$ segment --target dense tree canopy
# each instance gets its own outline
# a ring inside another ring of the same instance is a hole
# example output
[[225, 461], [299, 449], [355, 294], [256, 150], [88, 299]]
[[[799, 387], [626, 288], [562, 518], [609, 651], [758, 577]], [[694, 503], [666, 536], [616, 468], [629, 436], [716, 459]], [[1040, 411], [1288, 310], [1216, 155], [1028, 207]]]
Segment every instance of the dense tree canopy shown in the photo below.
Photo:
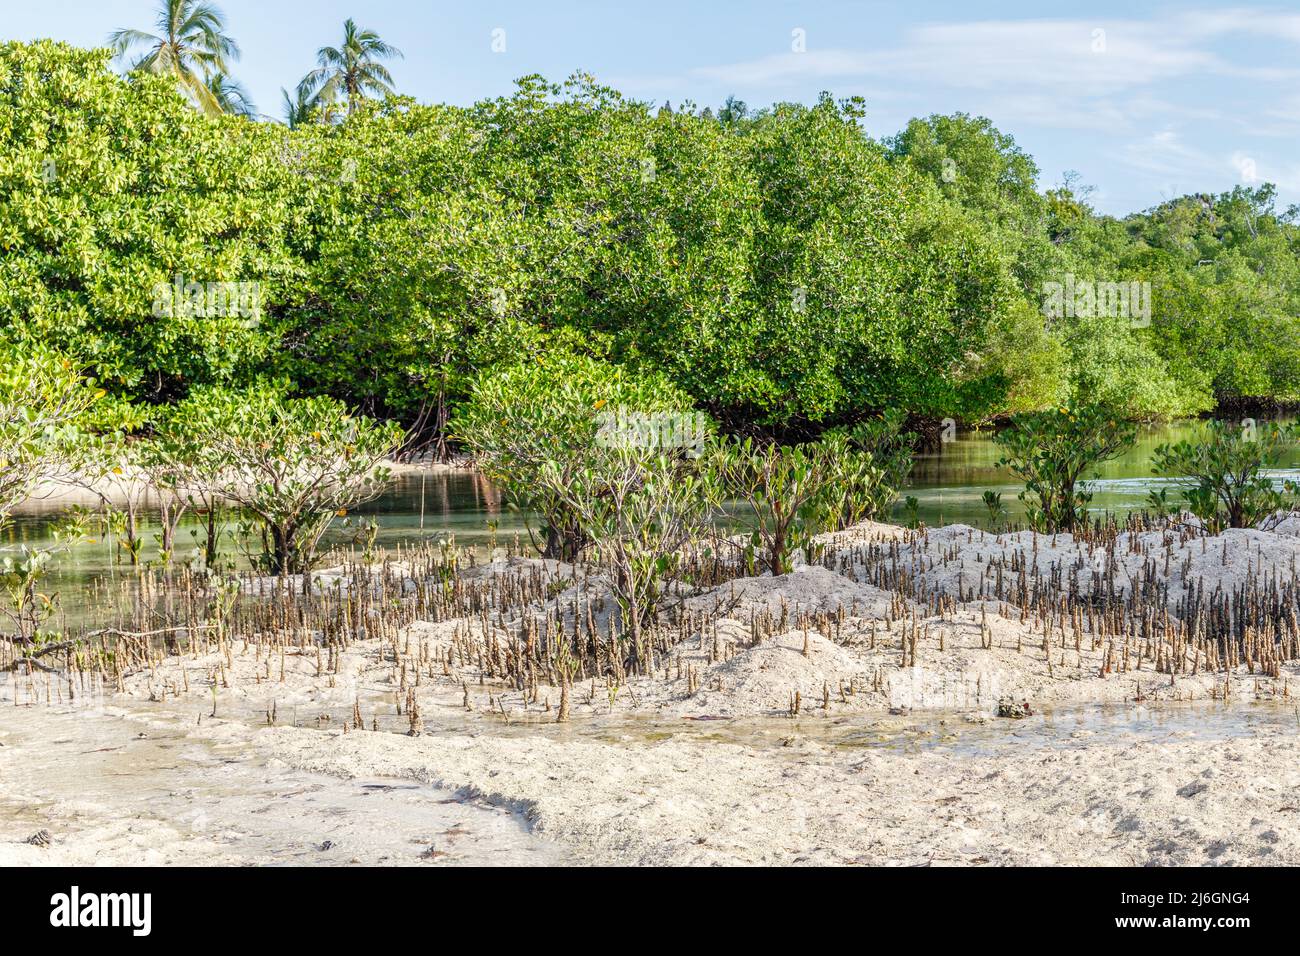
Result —
[[462, 110], [392, 101], [355, 123], [311, 130], [312, 216], [318, 228], [311, 296], [283, 319], [297, 364], [290, 373], [400, 415], [463, 396], [474, 374], [495, 360], [547, 347], [556, 337], [579, 339], [590, 355], [662, 370], [721, 420], [737, 427], [827, 422], [891, 404], [934, 414], [995, 412], [1009, 385], [998, 355], [1008, 344], [994, 336], [1017, 295], [1007, 266], [969, 218], [912, 171], [891, 165], [884, 150], [863, 135], [849, 106], [825, 100], [814, 107], [785, 106], [736, 132], [689, 111], [653, 111], [579, 76], [561, 88], [525, 79], [516, 95]]
[[[169, 79], [141, 73], [125, 81], [108, 70], [108, 51], [86, 52], [48, 41], [0, 46], [0, 327], [17, 342], [46, 342], [83, 361], [105, 387], [135, 399], [154, 400], [182, 394], [190, 384], [244, 374], [265, 355], [265, 342], [253, 320], [219, 304], [206, 309], [206, 291], [214, 283], [256, 282], [262, 302], [275, 302], [304, 265], [287, 251], [288, 180], [279, 157], [287, 130], [234, 117], [206, 118], [187, 106]], [[204, 309], [163, 308], [159, 292], [178, 282], [201, 283], [205, 291]]]
[[[43, 41], [0, 46], [0, 329], [9, 341], [57, 347], [121, 400], [170, 402], [196, 386], [288, 377], [303, 394], [328, 394], [368, 413], [418, 423], [435, 438], [486, 370], [562, 350], [666, 377], [727, 430], [809, 434], [896, 407], [917, 416], [977, 420], [1070, 402], [1104, 401], [1133, 416], [1185, 414], [1235, 400], [1300, 398], [1300, 229], [1267, 186], [1179, 199], [1122, 220], [1095, 215], [1076, 179], [1045, 191], [1032, 158], [985, 119], [961, 114], [918, 119], [883, 143], [865, 134], [858, 100], [752, 109], [731, 100], [721, 110], [651, 108], [579, 75], [560, 85], [525, 77], [515, 94], [464, 107], [354, 98], [350, 115], [287, 127], [239, 116], [201, 116], [164, 76], [111, 73], [108, 54]], [[1087, 308], [1050, 314], [1045, 289], [1064, 283], [1148, 283], [1148, 321]]]

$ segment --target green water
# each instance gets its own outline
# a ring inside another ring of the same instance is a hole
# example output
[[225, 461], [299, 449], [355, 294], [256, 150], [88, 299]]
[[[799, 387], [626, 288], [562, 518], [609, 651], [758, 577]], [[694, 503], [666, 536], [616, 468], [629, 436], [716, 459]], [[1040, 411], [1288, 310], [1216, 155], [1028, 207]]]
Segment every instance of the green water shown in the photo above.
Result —
[[[522, 516], [500, 502], [500, 496], [482, 477], [470, 472], [407, 474], [396, 477], [379, 497], [358, 507], [347, 519], [337, 519], [323, 540], [323, 548], [364, 548], [367, 539], [360, 523], [372, 520], [378, 526], [373, 546], [392, 549], [395, 545], [448, 540], [485, 550], [494, 544], [507, 545], [517, 533], [526, 547], [529, 536]], [[41, 591], [60, 594], [63, 608], [74, 618], [84, 602], [82, 592], [92, 586], [115, 592], [118, 584], [135, 576], [116, 538], [97, 529], [87, 541], [57, 553]], [[68, 505], [33, 499], [16, 511], [0, 542], [0, 552], [53, 545], [51, 530]], [[186, 515], [176, 534], [174, 563], [200, 563], [206, 532], [196, 517]], [[139, 566], [158, 564], [160, 523], [155, 509], [142, 515], [139, 525], [143, 545]], [[220, 542], [222, 557], [248, 568], [246, 552], [254, 543], [241, 537], [235, 524], [224, 525]], [[493, 533], [493, 522], [501, 529]]]
[[[1021, 521], [1025, 509], [1016, 496], [1024, 488], [996, 464], [1002, 453], [990, 431], [958, 433], [954, 442], [942, 443], [915, 456], [911, 487], [902, 493], [919, 499], [918, 516], [930, 527], [962, 522], [984, 528], [988, 523], [988, 511], [981, 498], [986, 489], [1001, 493], [1003, 503], [1013, 521]], [[1157, 445], [1196, 436], [1196, 422], [1178, 422], [1140, 427], [1134, 447], [1121, 457], [1100, 466], [1098, 479], [1092, 483], [1093, 496], [1091, 511], [1121, 514], [1144, 508], [1149, 492], [1170, 482], [1152, 475], [1151, 458]], [[1300, 476], [1300, 448], [1293, 448], [1273, 473], [1275, 477]], [[1171, 502], [1182, 500], [1172, 487], [1168, 495]], [[905, 513], [901, 505], [894, 510], [897, 518]]]
[[[505, 545], [517, 534], [525, 546], [529, 540], [523, 515], [507, 507], [486, 480], [471, 472], [406, 474], [396, 478], [381, 497], [356, 509], [350, 523], [337, 522], [324, 544], [345, 547], [357, 539], [356, 519], [372, 517], [379, 526], [375, 545], [391, 548], [397, 544], [454, 539], [458, 545], [487, 549], [494, 543]], [[918, 516], [929, 526], [960, 522], [986, 527], [989, 518], [981, 496], [986, 489], [1000, 492], [1013, 521], [1024, 515], [1016, 496], [1020, 488], [996, 462], [1001, 455], [989, 431], [967, 431], [916, 455], [911, 486], [903, 492], [919, 500]], [[1136, 446], [1119, 459], [1105, 464], [1095, 485], [1094, 510], [1120, 513], [1143, 507], [1149, 491], [1163, 481], [1151, 475], [1150, 457], [1157, 444], [1191, 436], [1196, 428], [1191, 422], [1142, 427]], [[116, 554], [116, 541], [102, 536], [59, 555], [43, 590], [62, 593], [65, 607], [72, 609], [79, 603], [77, 593], [92, 584], [108, 586], [132, 573]], [[49, 543], [49, 527], [63, 506], [35, 500], [16, 514], [0, 545], [0, 549]], [[197, 521], [186, 520], [178, 535], [178, 561], [196, 558], [201, 537]], [[157, 517], [147, 515], [142, 523], [143, 562], [157, 561]], [[1300, 475], [1300, 450], [1293, 450], [1277, 474]], [[235, 528], [227, 528], [222, 543], [226, 555], [238, 556]], [[901, 521], [905, 509], [900, 501], [894, 515]]]

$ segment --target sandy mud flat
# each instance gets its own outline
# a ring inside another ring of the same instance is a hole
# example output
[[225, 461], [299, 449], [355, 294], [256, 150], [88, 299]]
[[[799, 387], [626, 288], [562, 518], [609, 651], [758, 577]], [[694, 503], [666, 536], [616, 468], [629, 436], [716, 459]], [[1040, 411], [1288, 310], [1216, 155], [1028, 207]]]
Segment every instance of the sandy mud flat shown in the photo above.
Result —
[[564, 849], [532, 835], [520, 814], [476, 804], [454, 793], [414, 781], [369, 774], [346, 778], [296, 769], [261, 750], [249, 747], [246, 734], [215, 726], [196, 734], [187, 718], [158, 709], [7, 707], [0, 718], [0, 865], [535, 865], [566, 862]]
[[[746, 577], [678, 592], [677, 627], [636, 671], [622, 672], [616, 660], [569, 683], [570, 721], [556, 723], [563, 689], [544, 657], [528, 658], [521, 648], [557, 627], [600, 626], [611, 611], [599, 576], [538, 558], [504, 557], [461, 571], [453, 598], [399, 628], [371, 621], [324, 654], [312, 636], [235, 638], [149, 659], [112, 688], [83, 674], [9, 676], [0, 705], [0, 861], [416, 862], [949, 865], [1300, 864], [1300, 718], [1292, 626], [1261, 589], [1294, 580], [1300, 537], [1285, 525], [1208, 537], [1183, 529], [1084, 543], [1061, 536], [993, 536], [957, 525], [918, 538], [881, 525], [826, 537], [823, 559], [787, 575]], [[339, 570], [317, 574], [313, 587], [348, 599], [364, 620], [371, 588], [389, 603], [419, 591], [414, 568], [386, 565], [378, 581]], [[1265, 609], [1273, 624], [1218, 633], [1220, 607]], [[20, 842], [42, 827], [52, 834], [47, 848]]]

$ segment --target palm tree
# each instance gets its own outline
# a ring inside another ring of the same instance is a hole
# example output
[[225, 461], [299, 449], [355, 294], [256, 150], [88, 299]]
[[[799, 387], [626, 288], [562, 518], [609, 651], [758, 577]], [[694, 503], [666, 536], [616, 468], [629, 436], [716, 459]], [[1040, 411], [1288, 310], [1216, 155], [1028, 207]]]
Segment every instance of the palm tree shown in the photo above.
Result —
[[208, 78], [205, 85], [222, 113], [254, 118], [258, 115], [253, 100], [242, 85], [224, 72], [218, 72]]
[[313, 121], [328, 124], [338, 122], [341, 118], [339, 104], [332, 102], [322, 102], [318, 105], [303, 88], [299, 87], [293, 94], [282, 88], [282, 100], [281, 107], [284, 121], [291, 129]]
[[318, 67], [303, 78], [298, 88], [299, 96], [314, 106], [326, 105], [346, 96], [348, 113], [351, 114], [360, 100], [371, 94], [387, 96], [393, 93], [392, 78], [388, 71], [378, 60], [402, 56], [400, 50], [384, 42], [374, 31], [359, 29], [350, 17], [344, 24], [344, 41], [341, 47], [323, 47], [318, 52]]
[[295, 128], [309, 121], [312, 108], [310, 99], [300, 87], [293, 95], [282, 87], [282, 107], [285, 123], [291, 128]]
[[221, 105], [208, 84], [213, 76], [229, 73], [228, 62], [239, 59], [240, 51], [235, 41], [225, 34], [224, 16], [216, 6], [200, 0], [161, 0], [156, 22], [157, 35], [133, 29], [117, 30], [109, 36], [109, 43], [117, 57], [125, 57], [132, 48], [145, 48], [130, 64], [128, 71], [140, 70], [174, 78], [178, 87], [202, 112], [212, 115], [222, 112]]

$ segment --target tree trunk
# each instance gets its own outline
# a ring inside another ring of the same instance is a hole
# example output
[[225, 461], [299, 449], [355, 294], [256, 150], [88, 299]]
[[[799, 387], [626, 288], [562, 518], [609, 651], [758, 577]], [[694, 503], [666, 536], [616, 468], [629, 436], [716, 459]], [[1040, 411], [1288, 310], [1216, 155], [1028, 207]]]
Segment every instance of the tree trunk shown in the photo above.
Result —
[[138, 524], [133, 504], [128, 502], [126, 510], [125, 530], [130, 558], [132, 566], [138, 564], [139, 558]]
[[558, 528], [553, 525], [547, 525], [542, 557], [572, 563], [576, 561], [581, 551], [584, 541], [581, 530], [574, 528]]
[[434, 426], [435, 433], [434, 448], [435, 459], [440, 463], [447, 463], [450, 458], [450, 452], [447, 440], [447, 425], [449, 414], [446, 399], [445, 381], [439, 385], [436, 408]]
[[218, 558], [217, 535], [217, 515], [215, 502], [211, 502], [208, 509], [206, 526], [205, 565], [211, 570]]
[[294, 573], [293, 547], [295, 530], [292, 526], [271, 525], [272, 551], [271, 556], [274, 573], [281, 576]]

